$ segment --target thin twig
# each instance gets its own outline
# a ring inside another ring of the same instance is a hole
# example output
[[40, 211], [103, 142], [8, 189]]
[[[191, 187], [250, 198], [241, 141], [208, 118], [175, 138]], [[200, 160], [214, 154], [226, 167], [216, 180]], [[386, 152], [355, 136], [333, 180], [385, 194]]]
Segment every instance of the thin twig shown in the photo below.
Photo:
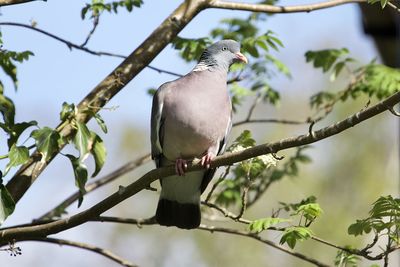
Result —
[[95, 246], [80, 242], [77, 242], [63, 239], [55, 238], [30, 238], [22, 241], [34, 241], [50, 243], [60, 245], [64, 245], [78, 248], [90, 251], [101, 255], [123, 266], [130, 267], [136, 267], [138, 266], [120, 257], [108, 250]]
[[211, 189], [208, 194], [206, 198], [205, 197], [205, 201], [207, 204], [210, 200], [213, 193], [220, 183], [225, 180], [228, 175], [230, 171], [231, 166], [227, 166], [229, 167], [226, 167], [224, 174], [220, 176], [218, 180], [213, 184]]
[[89, 33], [88, 34], [85, 40], [80, 46], [81, 47], [85, 47], [94, 33], [97, 28], [97, 27], [99, 24], [100, 15], [95, 15], [93, 18], [93, 26]]
[[387, 5], [389, 6], [396, 11], [400, 13], [400, 7], [397, 6], [390, 1], [387, 1]]
[[250, 119], [248, 120], [244, 120], [233, 123], [232, 126], [238, 126], [243, 124], [260, 123], [272, 123], [283, 124], [296, 125], [307, 124], [310, 122], [307, 120], [303, 121], [280, 119]]
[[252, 221], [242, 218], [242, 216], [239, 216], [229, 211], [228, 210], [213, 203], [209, 202], [202, 201], [201, 204], [208, 207], [216, 210], [220, 212], [224, 217], [229, 218], [237, 222], [239, 222], [245, 224], [250, 224], [251, 222]]
[[[38, 32], [65, 44], [70, 50], [75, 49], [88, 53], [92, 55], [101, 56], [106, 56], [119, 58], [126, 59], [127, 56], [119, 54], [109, 52], [101, 51], [95, 51], [85, 47], [86, 43], [89, 41], [90, 35], [87, 38], [85, 42], [81, 45], [76, 44], [57, 36], [53, 34], [33, 26], [27, 24], [11, 22], [0, 22], [0, 26], [13, 26], [26, 28]], [[147, 68], [151, 69], [159, 73], [163, 73], [179, 77], [184, 75], [166, 70], [165, 70], [148, 65]], [[94, 27], [92, 31], [94, 31]]]
[[263, 238], [256, 234], [250, 232], [233, 229], [220, 227], [210, 226], [206, 226], [208, 225], [201, 224], [199, 228], [198, 229], [207, 231], [212, 233], [217, 232], [242, 236], [254, 239], [275, 248], [283, 252], [291, 255], [302, 260], [306, 261], [315, 265], [315, 266], [328, 267], [329, 265], [323, 263], [315, 259], [309, 257], [305, 255], [285, 248], [285, 247], [278, 245], [273, 242]]

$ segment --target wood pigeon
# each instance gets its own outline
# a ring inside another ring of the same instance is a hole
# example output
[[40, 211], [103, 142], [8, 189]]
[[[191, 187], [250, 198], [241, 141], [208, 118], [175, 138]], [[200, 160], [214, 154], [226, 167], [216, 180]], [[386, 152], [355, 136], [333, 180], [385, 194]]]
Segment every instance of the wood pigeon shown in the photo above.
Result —
[[[200, 197], [217, 169], [210, 169], [210, 162], [217, 155], [223, 152], [228, 134], [231, 128], [232, 107], [227, 88], [227, 76], [229, 68], [234, 62], [242, 62], [247, 63], [247, 59], [240, 51], [240, 44], [233, 40], [223, 40], [210, 45], [202, 54], [198, 63], [191, 72], [176, 80], [165, 83], [159, 88], [153, 98], [151, 121], [151, 147], [152, 155], [157, 167], [175, 165], [176, 175], [171, 176], [160, 179], [162, 189], [156, 213], [156, 220], [160, 225], [169, 226], [174, 226], [184, 229], [190, 229], [197, 228], [200, 224], [201, 219], [200, 206]], [[204, 170], [185, 173], [187, 162], [195, 158], [199, 158]]]

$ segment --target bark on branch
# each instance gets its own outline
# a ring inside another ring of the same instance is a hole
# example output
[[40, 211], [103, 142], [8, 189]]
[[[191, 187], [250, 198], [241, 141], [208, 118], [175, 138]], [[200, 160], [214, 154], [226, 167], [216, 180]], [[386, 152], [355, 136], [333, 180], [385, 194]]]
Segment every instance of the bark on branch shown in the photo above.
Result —
[[[146, 188], [154, 181], [163, 177], [169, 176], [175, 173], [174, 166], [151, 170], [139, 179], [126, 187], [122, 187], [115, 193], [88, 209], [70, 217], [51, 222], [33, 226], [22, 227], [5, 229], [0, 232], [0, 246], [4, 245], [13, 240], [17, 241], [35, 237], [45, 237], [77, 226], [97, 217], [121, 202]], [[235, 163], [265, 154], [274, 153], [286, 149], [310, 144], [335, 135], [377, 115], [392, 108], [396, 104], [400, 103], [400, 91], [375, 105], [360, 111], [349, 117], [332, 125], [297, 137], [287, 138], [276, 142], [263, 144], [241, 151], [233, 153], [229, 153], [216, 157], [211, 164], [211, 168], [227, 165], [231, 165]], [[187, 171], [191, 171], [200, 170], [202, 167], [197, 164], [189, 167]]]
[[[40, 1], [38, 0], [0, 0], [0, 6], [14, 5], [19, 4], [35, 1]], [[42, 1], [46, 2], [48, 0], [39, 0]]]

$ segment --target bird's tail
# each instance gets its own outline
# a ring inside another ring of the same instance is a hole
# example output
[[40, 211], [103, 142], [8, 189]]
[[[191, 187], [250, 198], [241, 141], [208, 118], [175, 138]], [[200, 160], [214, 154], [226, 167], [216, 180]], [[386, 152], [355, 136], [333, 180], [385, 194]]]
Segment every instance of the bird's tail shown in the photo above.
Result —
[[197, 171], [188, 173], [183, 176], [178, 176], [176, 175], [163, 178], [161, 180], [162, 189], [156, 213], [157, 222], [161, 225], [168, 226], [175, 226], [179, 228], [188, 229], [197, 228], [200, 224], [201, 219], [200, 206], [201, 185], [204, 175], [204, 171]]
[[176, 201], [160, 198], [158, 204], [156, 214], [156, 218], [157, 222], [161, 225], [168, 226], [175, 226], [179, 228], [186, 229], [191, 229], [196, 228], [200, 225], [201, 217], [200, 208], [199, 204], [185, 203], [179, 203]]

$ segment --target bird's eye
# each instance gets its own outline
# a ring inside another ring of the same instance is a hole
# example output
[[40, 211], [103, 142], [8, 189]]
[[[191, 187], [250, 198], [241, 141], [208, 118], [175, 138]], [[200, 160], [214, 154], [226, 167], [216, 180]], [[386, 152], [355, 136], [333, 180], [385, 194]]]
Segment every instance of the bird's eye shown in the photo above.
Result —
[[225, 51], [229, 48], [226, 47], [222, 47], [222, 51]]

